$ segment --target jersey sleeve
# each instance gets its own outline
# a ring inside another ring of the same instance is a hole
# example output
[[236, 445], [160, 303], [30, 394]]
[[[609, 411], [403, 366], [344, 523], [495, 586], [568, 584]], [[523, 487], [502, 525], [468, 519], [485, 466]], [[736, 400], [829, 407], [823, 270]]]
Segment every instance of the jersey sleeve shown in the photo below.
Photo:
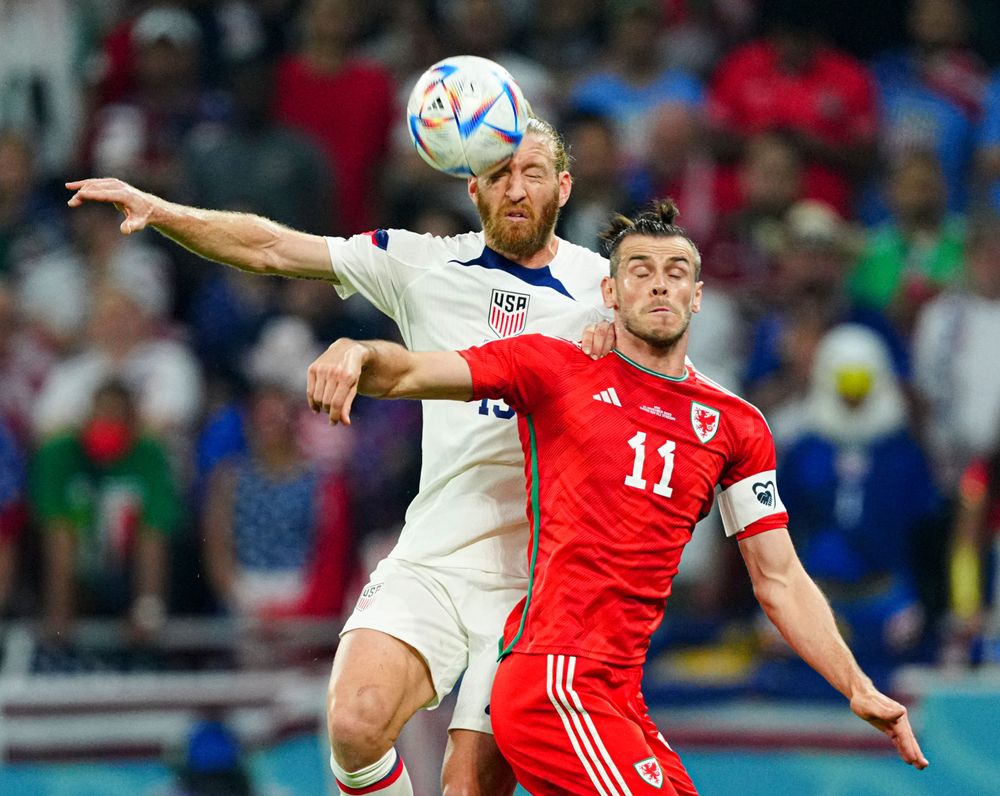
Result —
[[529, 414], [544, 400], [552, 381], [552, 375], [577, 347], [571, 342], [538, 334], [530, 334], [495, 341], [458, 352], [469, 365], [473, 383], [473, 401], [488, 398], [501, 398], [519, 414]]
[[748, 416], [740, 433], [734, 436], [736, 446], [731, 460], [723, 472], [720, 482], [719, 507], [726, 534], [741, 539], [769, 530], [787, 527], [788, 516], [777, 489], [776, 460], [772, 435], [762, 415], [754, 408], [748, 406]]
[[407, 286], [428, 268], [435, 258], [435, 238], [430, 235], [422, 235], [405, 230], [389, 229], [378, 229], [346, 238], [325, 237], [338, 293], [344, 300], [357, 292], [390, 318], [398, 320], [400, 299]]

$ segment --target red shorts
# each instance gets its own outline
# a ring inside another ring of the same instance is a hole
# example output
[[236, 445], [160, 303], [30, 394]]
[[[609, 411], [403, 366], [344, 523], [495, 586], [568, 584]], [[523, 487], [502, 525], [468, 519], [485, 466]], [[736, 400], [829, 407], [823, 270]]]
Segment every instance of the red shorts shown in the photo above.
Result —
[[512, 766], [519, 782], [534, 796], [564, 796], [568, 794], [611, 796], [631, 796], [641, 794], [696, 796], [696, 790], [678, 755], [671, 749], [650, 718], [641, 691], [642, 668], [613, 666], [587, 658], [563, 655], [514, 653], [501, 662], [494, 680], [490, 706], [492, 724], [499, 749]]

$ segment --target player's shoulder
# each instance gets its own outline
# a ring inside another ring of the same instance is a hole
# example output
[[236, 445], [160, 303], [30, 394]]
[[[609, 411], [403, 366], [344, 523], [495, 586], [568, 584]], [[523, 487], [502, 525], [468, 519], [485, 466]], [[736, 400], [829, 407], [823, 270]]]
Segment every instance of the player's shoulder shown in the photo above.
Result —
[[580, 342], [570, 340], [562, 337], [540, 333], [530, 333], [496, 341], [529, 353], [534, 357], [552, 364], [561, 363], [574, 360], [589, 361], [589, 357], [583, 353]]
[[556, 261], [563, 261], [578, 263], [583, 263], [608, 273], [608, 262], [607, 258], [591, 249], [559, 237], [559, 253]]
[[429, 233], [421, 233], [410, 230], [393, 228], [379, 228], [354, 237], [360, 239], [369, 238], [372, 245], [394, 254], [423, 253], [436, 250], [444, 254], [459, 255], [469, 252], [478, 252], [483, 248], [482, 232], [471, 232], [450, 236], [440, 236]]
[[752, 426], [760, 424], [767, 426], [766, 418], [759, 408], [743, 397], [723, 386], [701, 371], [688, 361], [687, 365], [697, 396], [696, 400], [712, 408], [726, 412], [735, 418]]

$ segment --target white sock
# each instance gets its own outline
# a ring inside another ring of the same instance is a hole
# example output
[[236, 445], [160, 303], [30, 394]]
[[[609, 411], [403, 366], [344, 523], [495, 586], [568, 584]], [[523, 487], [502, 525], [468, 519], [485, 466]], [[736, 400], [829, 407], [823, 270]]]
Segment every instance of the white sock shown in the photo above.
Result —
[[345, 796], [354, 796], [358, 794], [376, 794], [380, 796], [413, 796], [411, 781], [402, 760], [394, 748], [390, 748], [384, 756], [374, 763], [354, 772], [348, 772], [342, 769], [331, 753], [330, 764], [341, 793]]

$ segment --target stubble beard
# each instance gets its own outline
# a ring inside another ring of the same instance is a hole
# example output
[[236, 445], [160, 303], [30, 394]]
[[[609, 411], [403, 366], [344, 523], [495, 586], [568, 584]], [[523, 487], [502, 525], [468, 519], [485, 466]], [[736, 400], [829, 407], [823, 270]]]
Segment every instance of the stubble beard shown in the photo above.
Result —
[[559, 213], [559, 195], [558, 186], [553, 192], [550, 199], [540, 206], [537, 216], [529, 205], [522, 205], [519, 209], [533, 216], [524, 224], [509, 224], [502, 215], [511, 205], [501, 205], [495, 212], [490, 208], [482, 194], [477, 194], [476, 202], [483, 224], [484, 234], [488, 245], [495, 250], [513, 259], [527, 258], [542, 250], [548, 243], [553, 233]]
[[623, 317], [623, 325], [627, 331], [652, 347], [661, 351], [666, 351], [675, 347], [684, 336], [688, 329], [691, 319], [691, 311], [683, 311], [681, 327], [676, 331], [661, 330], [657, 329], [641, 328], [635, 317], [630, 314]]

